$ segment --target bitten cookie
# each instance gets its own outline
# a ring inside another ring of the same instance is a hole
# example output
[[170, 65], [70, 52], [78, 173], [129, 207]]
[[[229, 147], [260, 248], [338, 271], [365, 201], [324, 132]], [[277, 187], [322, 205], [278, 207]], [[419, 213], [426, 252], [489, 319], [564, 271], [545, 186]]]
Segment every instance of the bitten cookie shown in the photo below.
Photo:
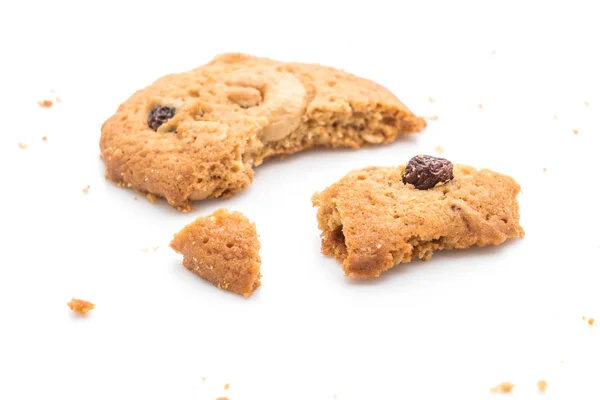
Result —
[[392, 142], [401, 133], [420, 132], [425, 126], [425, 120], [416, 116], [391, 93], [380, 85], [339, 70], [318, 65], [287, 63], [240, 54], [225, 54], [217, 57], [208, 64], [188, 72], [166, 76], [134, 94], [103, 124], [100, 145], [102, 158], [106, 165], [106, 176], [121, 186], [130, 187], [140, 192], [165, 197], [170, 204], [185, 212], [192, 201], [215, 197], [228, 197], [248, 186], [253, 178], [253, 169], [269, 157], [294, 153], [312, 147], [345, 147], [358, 148], [366, 145]]
[[512, 178], [486, 169], [480, 170], [464, 165], [453, 165], [447, 160], [429, 156], [416, 156], [406, 166], [392, 167], [372, 167], [351, 172], [339, 181], [313, 197], [313, 205], [319, 207], [317, 215], [319, 227], [322, 231], [322, 252], [341, 261], [346, 275], [359, 278], [377, 277], [383, 272], [400, 263], [406, 263], [415, 258], [429, 260], [434, 250], [451, 249], [462, 249], [475, 245], [479, 246], [498, 245], [509, 239], [522, 237], [525, 233], [519, 224], [519, 210], [517, 199], [520, 187]]
[[255, 226], [242, 214], [238, 212], [231, 212], [225, 209], [219, 209], [210, 215], [197, 218], [194, 222], [186, 226], [178, 233], [174, 237], [170, 245], [175, 251], [183, 255], [183, 265], [189, 270], [220, 288], [248, 297], [260, 286], [260, 268], [261, 260], [259, 254], [260, 245]]

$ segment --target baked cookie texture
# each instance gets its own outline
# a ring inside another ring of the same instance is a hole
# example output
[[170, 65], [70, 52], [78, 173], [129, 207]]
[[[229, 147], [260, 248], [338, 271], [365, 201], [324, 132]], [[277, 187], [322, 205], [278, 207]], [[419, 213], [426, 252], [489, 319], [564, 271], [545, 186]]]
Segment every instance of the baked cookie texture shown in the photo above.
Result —
[[435, 250], [462, 249], [475, 245], [479, 246], [498, 245], [509, 239], [522, 237], [525, 233], [519, 224], [519, 209], [517, 199], [520, 187], [512, 178], [486, 169], [479, 170], [465, 165], [453, 165], [454, 179], [426, 190], [417, 190], [414, 185], [402, 183], [406, 165], [397, 167], [372, 167], [351, 172], [339, 181], [313, 197], [313, 204], [318, 207], [317, 219], [322, 235], [322, 252], [341, 261], [346, 275], [358, 278], [373, 278], [400, 263], [407, 263], [416, 258], [428, 261]]
[[189, 270], [221, 289], [226, 290], [248, 297], [260, 286], [261, 275], [260, 270], [261, 260], [259, 254], [260, 245], [255, 226], [242, 214], [238, 212], [231, 212], [225, 209], [219, 209], [212, 214], [198, 218], [175, 235], [170, 245], [175, 251], [183, 255], [183, 265]]
[[336, 69], [313, 64], [287, 63], [241, 54], [222, 54], [208, 64], [188, 72], [168, 75], [132, 95], [102, 126], [100, 145], [102, 158], [106, 165], [106, 176], [121, 186], [130, 187], [140, 192], [165, 197], [170, 204], [183, 211], [189, 210], [191, 201], [215, 197], [228, 197], [240, 191], [252, 182], [254, 168], [270, 157], [289, 154], [313, 147], [344, 147], [357, 148], [371, 144], [390, 143], [400, 134], [422, 131], [426, 124], [422, 118], [416, 116], [388, 90], [373, 82]]

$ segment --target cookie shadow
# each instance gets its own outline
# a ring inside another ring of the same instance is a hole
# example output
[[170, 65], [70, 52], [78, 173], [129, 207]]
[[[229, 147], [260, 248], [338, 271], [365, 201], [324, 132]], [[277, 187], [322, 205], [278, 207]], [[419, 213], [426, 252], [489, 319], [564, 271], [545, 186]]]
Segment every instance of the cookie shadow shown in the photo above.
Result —
[[485, 261], [491, 257], [495, 257], [499, 256], [504, 252], [509, 252], [511, 247], [518, 246], [520, 241], [518, 240], [511, 240], [499, 246], [477, 247], [471, 247], [467, 249], [457, 250], [447, 250], [435, 252], [429, 261], [414, 260], [409, 263], [403, 264], [399, 264], [382, 274], [379, 278], [373, 279], [357, 279], [349, 277], [345, 277], [346, 281], [349, 285], [364, 286], [378, 285], [399, 279], [403, 276], [420, 273], [436, 273], [431, 270], [439, 268], [444, 268], [446, 273], [453, 271], [459, 272], [463, 270], [464, 266], [460, 261], [467, 259], [471, 262], [478, 261], [471, 266], [474, 268], [485, 268]]
[[[266, 160], [263, 164], [254, 168], [256, 180], [256, 175], [265, 170], [276, 167], [274, 166], [294, 161], [299, 161], [308, 158], [332, 156], [335, 157], [348, 157], [359, 152], [367, 154], [374, 154], [384, 149], [388, 149], [397, 146], [405, 146], [407, 143], [414, 144], [418, 141], [420, 134], [408, 134], [400, 135], [394, 142], [382, 145], [371, 145], [356, 149], [339, 147], [341, 148], [317, 147], [304, 150], [292, 154], [275, 156]], [[364, 167], [372, 165], [364, 165]], [[319, 173], [319, 171], [314, 172]]]

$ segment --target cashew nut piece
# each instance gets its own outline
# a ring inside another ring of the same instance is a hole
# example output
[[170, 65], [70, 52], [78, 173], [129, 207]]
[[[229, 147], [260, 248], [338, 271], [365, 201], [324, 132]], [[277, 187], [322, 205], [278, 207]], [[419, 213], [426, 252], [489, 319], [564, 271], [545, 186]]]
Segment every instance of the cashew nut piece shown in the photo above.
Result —
[[273, 68], [268, 69], [262, 68], [258, 71], [253, 68], [243, 68], [233, 72], [229, 82], [229, 87], [240, 87], [235, 89], [231, 88], [228, 94], [230, 99], [241, 105], [248, 105], [256, 101], [256, 93], [252, 94], [251, 88], [258, 90], [262, 96], [262, 102], [253, 107], [251, 106], [245, 110], [248, 115], [266, 117], [270, 123], [263, 130], [260, 139], [264, 142], [271, 142], [283, 139], [299, 127], [303, 115], [307, 106], [307, 93], [302, 83], [292, 74], [280, 72]]

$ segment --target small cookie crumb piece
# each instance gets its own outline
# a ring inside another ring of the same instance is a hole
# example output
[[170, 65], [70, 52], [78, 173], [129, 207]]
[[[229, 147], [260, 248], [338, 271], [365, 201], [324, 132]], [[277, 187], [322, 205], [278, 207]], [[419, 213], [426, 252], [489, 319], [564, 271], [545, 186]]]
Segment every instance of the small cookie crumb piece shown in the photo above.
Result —
[[503, 382], [494, 387], [490, 389], [490, 392], [499, 393], [511, 393], [515, 385], [510, 382]]
[[175, 235], [170, 245], [175, 251], [183, 255], [183, 265], [189, 270], [221, 289], [227, 290], [248, 298], [260, 285], [260, 270], [261, 260], [259, 254], [260, 244], [256, 230], [255, 225], [242, 214], [224, 209], [219, 209], [212, 214], [198, 218]]
[[43, 142], [47, 141], [47, 137], [45, 136], [43, 136], [42, 139], [42, 141], [45, 141]]
[[437, 121], [439, 118], [439, 116], [435, 115], [433, 116], [422, 117], [424, 118], [424, 119], [432, 121]]
[[435, 153], [442, 154], [443, 154], [444, 150], [443, 150], [442, 146], [436, 146], [435, 151], [437, 152]]
[[547, 168], [543, 168], [543, 172], [547, 172]]
[[138, 199], [137, 195], [136, 197], [135, 195], [133, 199], [137, 201]]
[[215, 400], [230, 400], [226, 397], [220, 397]]
[[149, 193], [146, 196], [147, 200], [152, 204], [155, 204], [157, 198], [156, 195]]
[[588, 324], [591, 326], [593, 326], [595, 321], [594, 318], [589, 318], [588, 320]]
[[557, 114], [554, 114], [553, 116], [554, 120], [557, 120], [558, 118]]
[[202, 383], [205, 383], [206, 379], [207, 378], [203, 376], [202, 378], [201, 376]]
[[229, 382], [228, 384], [227, 382], [224, 386], [224, 389], [227, 390], [230, 388]]
[[573, 133], [576, 135], [578, 135], [579, 131], [577, 129], [573, 129]]
[[18, 144], [20, 149], [27, 149], [28, 146], [26, 144], [20, 143]]
[[431, 103], [433, 103], [435, 101], [433, 97], [429, 96], [431, 97], [428, 97], [428, 101]]
[[95, 305], [93, 303], [83, 300], [72, 298], [72, 300], [68, 303], [67, 304], [72, 311], [81, 315], [83, 315], [87, 314], [90, 310], [94, 309]]
[[50, 100], [43, 100], [38, 102], [38, 105], [43, 108], [49, 108], [53, 106], [53, 102]]
[[478, 104], [478, 108], [481, 109], [483, 109], [483, 104]]
[[545, 393], [546, 391], [547, 386], [547, 382], [544, 380], [539, 380], [537, 384], [539, 392]]
[[584, 105], [587, 107], [591, 106], [590, 105], [588, 101], [584, 101]]
[[82, 191], [84, 194], [88, 194], [89, 193], [90, 185], [87, 185], [86, 187], [82, 189]]

